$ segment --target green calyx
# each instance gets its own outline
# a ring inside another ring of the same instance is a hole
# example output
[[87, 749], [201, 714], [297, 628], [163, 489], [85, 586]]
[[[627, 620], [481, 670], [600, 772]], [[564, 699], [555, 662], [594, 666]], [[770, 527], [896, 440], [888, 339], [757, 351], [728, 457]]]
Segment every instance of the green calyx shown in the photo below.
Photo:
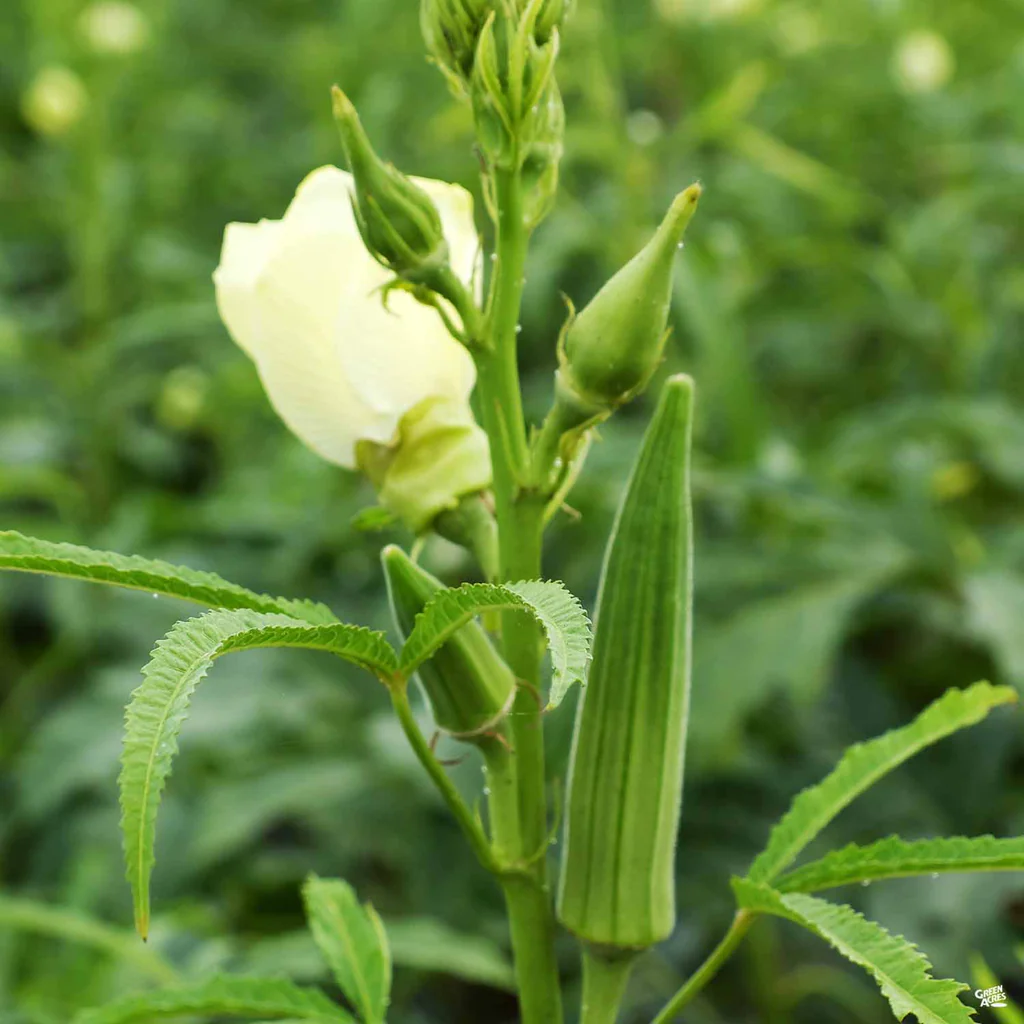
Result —
[[417, 534], [430, 530], [438, 516], [457, 509], [465, 496], [485, 491], [490, 487], [492, 475], [488, 437], [475, 421], [468, 404], [443, 397], [434, 397], [421, 402], [401, 420], [397, 442], [390, 447], [362, 441], [357, 447], [358, 468], [373, 481], [382, 504]]
[[694, 388], [688, 376], [669, 378], [648, 429], [606, 552], [598, 602], [592, 667], [577, 713], [569, 783], [564, 854], [558, 899], [559, 919], [583, 940], [608, 952], [645, 949], [670, 935], [675, 922], [674, 865], [681, 800], [690, 685], [692, 614], [692, 521], [690, 495], [690, 456]]
[[457, 94], [463, 94], [472, 70], [477, 44], [484, 25], [494, 6], [492, 0], [422, 0], [420, 12], [421, 26], [428, 52], [448, 79]]
[[[513, 673], [500, 656], [482, 626], [473, 621], [466, 625], [427, 662], [420, 666], [417, 675], [430, 704], [438, 727], [453, 736], [471, 742], [481, 742], [499, 730], [512, 705], [516, 689]], [[435, 594], [444, 589], [442, 583], [415, 563], [397, 546], [389, 546], [382, 551], [382, 559], [394, 621], [404, 641], [412, 630], [416, 618]]]
[[702, 190], [700, 184], [693, 184], [677, 197], [659, 228], [646, 247], [613, 277], [567, 328], [559, 348], [558, 399], [565, 409], [564, 419], [578, 423], [608, 415], [643, 389], [660, 363], [667, 338], [674, 262], [686, 229], [695, 212]]
[[439, 213], [427, 193], [389, 163], [380, 159], [374, 151], [353, 104], [337, 85], [332, 90], [334, 116], [338, 125], [348, 164], [355, 181], [354, 213], [366, 248], [380, 263], [408, 282], [431, 284], [448, 266], [448, 250]]
[[564, 131], [564, 114], [554, 75], [555, 64], [559, 50], [559, 34], [553, 23], [542, 39], [539, 30], [540, 19], [550, 0], [530, 0], [520, 11], [491, 14], [485, 23], [478, 40], [469, 89], [481, 150], [491, 169], [519, 171], [538, 147], [548, 153], [547, 163], [560, 160]]

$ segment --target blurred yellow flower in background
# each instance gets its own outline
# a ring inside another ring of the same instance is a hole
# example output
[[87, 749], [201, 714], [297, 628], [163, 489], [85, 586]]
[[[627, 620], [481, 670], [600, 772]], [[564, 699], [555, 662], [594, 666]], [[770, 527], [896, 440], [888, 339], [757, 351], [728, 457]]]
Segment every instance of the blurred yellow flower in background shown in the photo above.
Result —
[[893, 58], [893, 73], [900, 86], [908, 93], [925, 93], [934, 91], [945, 85], [952, 77], [955, 67], [955, 57], [947, 40], [940, 34], [927, 30], [920, 30], [905, 36], [899, 44]]
[[34, 130], [44, 135], [55, 137], [65, 134], [80, 120], [88, 104], [88, 96], [86, 88], [80, 77], [71, 69], [62, 65], [50, 65], [41, 69], [32, 80], [22, 98], [22, 111], [26, 121]]
[[150, 40], [150, 26], [145, 14], [135, 5], [124, 0], [100, 0], [85, 8], [79, 19], [79, 29], [85, 42], [97, 53], [123, 55], [136, 52], [144, 48]]

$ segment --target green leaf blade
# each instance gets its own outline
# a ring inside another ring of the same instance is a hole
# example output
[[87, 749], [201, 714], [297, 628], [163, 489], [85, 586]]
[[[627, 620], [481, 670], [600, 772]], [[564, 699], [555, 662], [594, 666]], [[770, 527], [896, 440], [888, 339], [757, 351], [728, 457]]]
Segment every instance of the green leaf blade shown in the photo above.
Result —
[[830, 944], [844, 957], [867, 970], [874, 978], [898, 1020], [902, 1021], [912, 1013], [920, 1024], [974, 1024], [973, 1011], [964, 1005], [957, 996], [969, 987], [953, 980], [932, 978], [930, 963], [915, 946], [901, 937], [895, 936], [846, 905], [832, 903], [801, 893], [781, 894], [770, 888], [744, 879], [734, 879], [733, 885], [740, 907], [756, 913], [766, 913], [786, 918], [806, 928]]
[[145, 938], [150, 918], [149, 883], [155, 861], [154, 849], [156, 819], [163, 791], [177, 747], [177, 737], [186, 718], [193, 693], [217, 658], [229, 652], [266, 647], [291, 647], [320, 650], [345, 658], [386, 680], [398, 665], [395, 655], [383, 635], [364, 628], [339, 624], [315, 626], [285, 616], [245, 611], [217, 611], [178, 623], [158, 645], [143, 672], [144, 680], [132, 696], [127, 711], [119, 781], [127, 877], [133, 893], [137, 931]]
[[909, 725], [848, 749], [835, 769], [820, 783], [805, 790], [796, 797], [789, 810], [775, 827], [764, 851], [755, 859], [748, 876], [753, 882], [770, 882], [779, 875], [836, 815], [873, 784], [921, 750], [961, 729], [980, 722], [993, 708], [1016, 701], [1016, 693], [1011, 689], [980, 682], [965, 690], [951, 690], [932, 704]]
[[1000, 839], [991, 836], [971, 837], [947, 837], [907, 842], [896, 835], [866, 846], [852, 844], [783, 875], [774, 885], [779, 892], [812, 892], [860, 882], [943, 873], [1010, 871], [1024, 871], [1024, 837]]
[[391, 978], [391, 958], [387, 939], [382, 922], [371, 905], [361, 905], [355, 892], [345, 881], [321, 879], [311, 875], [302, 890], [311, 932], [336, 981], [365, 1024], [383, 1024], [390, 998]]
[[135, 555], [127, 556], [66, 543], [56, 543], [26, 536], [14, 531], [0, 531], [0, 569], [56, 576], [90, 582], [110, 584], [189, 601], [211, 608], [240, 609], [285, 614], [299, 620], [315, 624], [325, 624], [338, 621], [329, 609], [315, 602], [274, 597], [259, 594], [225, 580], [213, 573], [201, 571]]
[[352, 1017], [317, 990], [299, 987], [284, 979], [265, 979], [240, 976], [221, 975], [195, 985], [171, 988], [126, 998], [99, 1008], [84, 1011], [75, 1018], [75, 1024], [144, 1024], [161, 1019], [195, 1015], [211, 1016], [261, 1017], [267, 1020], [304, 1021], [319, 1024], [355, 1024]]
[[584, 683], [590, 651], [591, 630], [588, 616], [579, 602], [561, 583], [550, 581], [524, 581], [506, 584], [468, 584], [440, 592], [427, 605], [418, 617], [401, 653], [401, 673], [408, 677], [469, 621], [486, 611], [524, 612], [532, 615], [543, 626], [552, 658], [552, 678], [549, 707], [556, 707], [574, 683]]

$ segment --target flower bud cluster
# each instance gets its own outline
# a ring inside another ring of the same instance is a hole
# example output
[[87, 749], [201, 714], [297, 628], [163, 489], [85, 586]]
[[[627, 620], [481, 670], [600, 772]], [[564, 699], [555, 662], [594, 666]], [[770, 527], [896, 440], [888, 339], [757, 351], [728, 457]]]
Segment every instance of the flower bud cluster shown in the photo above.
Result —
[[517, 23], [531, 6], [536, 8], [533, 24], [534, 39], [540, 44], [547, 44], [565, 22], [575, 0], [541, 0], [535, 5], [525, 0], [422, 0], [420, 13], [422, 30], [430, 55], [449, 81], [457, 95], [464, 96], [468, 94], [479, 43], [485, 27], [491, 16], [507, 15]]

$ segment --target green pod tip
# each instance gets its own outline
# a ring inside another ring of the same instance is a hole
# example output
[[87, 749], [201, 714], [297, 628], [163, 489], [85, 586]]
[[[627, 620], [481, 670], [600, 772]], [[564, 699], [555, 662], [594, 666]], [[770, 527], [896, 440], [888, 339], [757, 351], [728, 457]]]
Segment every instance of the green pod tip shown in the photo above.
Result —
[[339, 129], [347, 161], [355, 182], [354, 209], [358, 226], [366, 247], [375, 258], [398, 275], [410, 281], [428, 281], [447, 265], [448, 251], [440, 216], [434, 203], [424, 190], [390, 164], [380, 159], [374, 150], [354, 106], [346, 94], [336, 84], [332, 89], [333, 114]]
[[592, 667], [577, 713], [570, 772], [564, 853], [558, 900], [559, 919], [589, 944], [611, 950], [643, 949], [669, 936], [675, 923], [674, 864], [680, 813], [690, 685], [692, 614], [692, 519], [689, 482], [694, 386], [687, 376], [669, 378], [642, 446], [606, 552], [599, 593]]
[[678, 195], [651, 241], [603, 287], [590, 303], [567, 328], [561, 347], [558, 386], [559, 400], [577, 409], [580, 420], [606, 415], [629, 400], [646, 385], [663, 357], [671, 302], [674, 260], [686, 229], [695, 212], [703, 189], [696, 182]]
[[[511, 708], [516, 693], [515, 676], [498, 653], [482, 626], [473, 620], [462, 628], [427, 662], [419, 668], [417, 675], [430, 704], [438, 727], [452, 736], [469, 741], [480, 739], [498, 729]], [[412, 631], [416, 618], [435, 594], [444, 589], [442, 583], [418, 565], [399, 547], [390, 544], [381, 554], [394, 621], [403, 641]]]

